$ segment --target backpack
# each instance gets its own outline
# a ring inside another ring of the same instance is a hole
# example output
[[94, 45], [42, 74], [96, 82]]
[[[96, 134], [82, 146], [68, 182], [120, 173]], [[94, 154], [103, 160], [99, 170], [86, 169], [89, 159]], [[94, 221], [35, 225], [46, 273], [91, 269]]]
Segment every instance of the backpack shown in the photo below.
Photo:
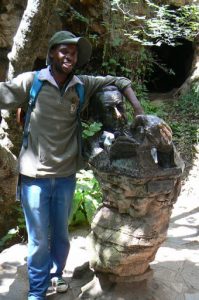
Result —
[[[17, 111], [17, 123], [24, 128], [23, 133], [23, 140], [22, 144], [24, 148], [28, 148], [28, 137], [30, 130], [30, 120], [31, 114], [34, 108], [36, 103], [37, 97], [42, 87], [43, 83], [43, 81], [38, 79], [39, 73], [39, 71], [37, 71], [34, 76], [33, 82], [30, 90], [28, 108], [26, 114], [22, 108], [18, 108]], [[76, 93], [78, 94], [79, 100], [79, 106], [77, 110], [78, 124], [79, 122], [80, 130], [81, 128], [80, 114], [84, 103], [84, 93], [85, 93], [83, 84], [78, 83], [75, 85]]]

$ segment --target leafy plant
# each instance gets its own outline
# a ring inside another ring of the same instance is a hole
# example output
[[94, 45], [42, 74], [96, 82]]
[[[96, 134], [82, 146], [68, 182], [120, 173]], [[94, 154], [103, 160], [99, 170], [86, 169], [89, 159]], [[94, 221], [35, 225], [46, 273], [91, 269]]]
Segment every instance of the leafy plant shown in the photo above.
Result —
[[168, 113], [167, 116], [167, 120], [172, 129], [173, 133], [173, 140], [179, 152], [181, 153], [184, 160], [187, 168], [189, 168], [190, 161], [194, 158], [195, 154], [195, 146], [199, 141], [199, 123], [198, 119], [199, 115], [199, 92], [198, 87], [195, 87], [186, 94], [182, 96], [177, 100], [175, 101], [173, 105], [166, 105], [166, 109]]
[[69, 225], [72, 226], [80, 224], [90, 224], [92, 220], [94, 214], [101, 203], [102, 196], [98, 181], [95, 178], [92, 171], [90, 170], [80, 170], [80, 171], [77, 175], [77, 183], [76, 190], [73, 202], [72, 212], [69, 221]]
[[0, 239], [0, 251], [5, 248], [9, 241], [10, 242], [13, 238], [13, 237], [17, 235], [18, 231], [18, 227], [16, 228], [10, 229], [7, 234]]
[[181, 117], [172, 123], [172, 128], [174, 132], [174, 133], [178, 138], [182, 138], [190, 140], [191, 144], [193, 144], [197, 143], [198, 137], [199, 121], [198, 123], [199, 111], [199, 93], [198, 89], [193, 87], [188, 93], [180, 97], [176, 103], [174, 104], [173, 108], [175, 115], [176, 113]]
[[150, 114], [155, 115], [161, 118], [165, 119], [167, 117], [167, 113], [165, 109], [165, 105], [163, 104], [159, 105], [153, 104], [155, 103], [148, 101], [150, 100], [142, 100], [141, 103], [144, 110], [145, 114]]
[[143, 4], [149, 12], [145, 15], [139, 15], [135, 13], [136, 9], [136, 5], [139, 6], [139, 2], [134, 2], [134, 10], [131, 9], [132, 0], [121, 1], [123, 0], [112, 0], [112, 10], [117, 14], [123, 16], [124, 22], [123, 27], [122, 25], [124, 35], [130, 40], [132, 40], [143, 45], [151, 46], [154, 45], [159, 46], [163, 43], [170, 45], [175, 45], [178, 38], [184, 38], [189, 40], [193, 40], [197, 34], [199, 27], [198, 23], [199, 15], [199, 8], [197, 4], [190, 4], [179, 7], [179, 8], [165, 4], [158, 4], [151, 0], [145, 0]]
[[184, 118], [188, 119], [191, 118], [197, 120], [199, 116], [199, 90], [198, 86], [193, 86], [191, 90], [187, 93], [184, 95], [182, 95], [174, 105], [174, 109], [179, 113], [184, 116]]
[[113, 58], [109, 58], [108, 60], [103, 62], [102, 65], [102, 67], [107, 71], [105, 71], [106, 73], [114, 76], [116, 75], [116, 72], [117, 68], [121, 65], [116, 61], [117, 60]]
[[7, 234], [0, 239], [0, 251], [9, 246], [15, 242], [19, 242], [23, 241], [27, 239], [27, 235], [26, 230], [25, 221], [23, 213], [21, 206], [19, 206], [18, 204], [12, 208], [15, 210], [16, 210], [17, 220], [18, 223], [16, 227], [15, 228], [11, 228], [7, 233]]
[[88, 138], [95, 135], [95, 133], [96, 133], [101, 130], [102, 126], [102, 123], [98, 122], [89, 123], [83, 122], [82, 123], [83, 130], [82, 135], [83, 138]]
[[[101, 191], [98, 182], [95, 178], [91, 170], [81, 170], [77, 175], [77, 182], [75, 194], [73, 201], [73, 206], [71, 215], [69, 221], [69, 225], [72, 226], [79, 224], [90, 224], [94, 214], [96, 210], [101, 202]], [[101, 130], [102, 123], [98, 122], [87, 123], [83, 122], [82, 123], [83, 130], [82, 135], [84, 139], [94, 136], [97, 132]]]

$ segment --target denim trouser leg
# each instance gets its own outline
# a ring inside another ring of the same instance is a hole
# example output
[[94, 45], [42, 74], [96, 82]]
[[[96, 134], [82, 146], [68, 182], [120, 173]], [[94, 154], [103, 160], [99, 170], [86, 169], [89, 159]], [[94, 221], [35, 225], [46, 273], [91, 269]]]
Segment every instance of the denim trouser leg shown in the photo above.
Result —
[[[46, 291], [47, 290], [50, 278], [50, 270], [53, 265], [53, 271], [55, 276], [61, 275], [66, 262], [69, 249], [68, 230], [67, 222], [70, 211], [75, 185], [75, 176], [64, 178], [31, 178], [26, 176], [22, 176], [21, 190], [22, 200], [22, 204], [25, 216], [28, 235], [28, 268], [30, 288], [29, 293], [29, 300], [44, 300]], [[50, 234], [50, 243], [49, 240], [49, 232]]]
[[[50, 220], [51, 228], [50, 226], [51, 240], [50, 248], [51, 262], [53, 263], [51, 273], [51, 278], [56, 276], [57, 277], [62, 276], [63, 270], [65, 266], [70, 246], [68, 236], [68, 219], [70, 214], [72, 201], [74, 193], [75, 187], [76, 182], [74, 176], [67, 178], [67, 183], [65, 178], [60, 178], [55, 184], [51, 202], [50, 207]], [[68, 188], [65, 186], [68, 185]]]

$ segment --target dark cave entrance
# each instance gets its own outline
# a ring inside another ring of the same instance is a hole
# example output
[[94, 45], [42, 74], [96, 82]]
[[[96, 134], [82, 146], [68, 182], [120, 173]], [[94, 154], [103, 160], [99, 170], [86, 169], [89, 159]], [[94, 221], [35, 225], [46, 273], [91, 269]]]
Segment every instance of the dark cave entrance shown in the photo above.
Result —
[[[164, 93], [172, 91], [172, 90], [180, 87], [188, 76], [192, 65], [194, 51], [192, 42], [182, 39], [177, 41], [179, 45], [171, 46], [163, 43], [160, 47], [156, 46], [151, 47], [151, 51], [152, 55], [157, 63], [158, 64], [154, 64], [153, 71], [147, 84], [148, 91], [151, 93]], [[172, 70], [173, 72], [168, 73], [166, 70]]]

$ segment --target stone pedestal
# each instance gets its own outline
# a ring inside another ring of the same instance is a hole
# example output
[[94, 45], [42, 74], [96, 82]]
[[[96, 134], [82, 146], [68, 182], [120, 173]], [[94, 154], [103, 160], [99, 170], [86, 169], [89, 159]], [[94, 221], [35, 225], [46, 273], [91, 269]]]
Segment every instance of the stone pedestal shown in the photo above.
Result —
[[130, 157], [124, 158], [110, 159], [110, 155], [111, 151], [102, 151], [90, 161], [95, 175], [101, 186], [103, 194], [103, 203], [96, 214], [91, 225], [91, 231], [89, 239], [92, 255], [90, 262], [90, 266], [96, 271], [109, 274], [109, 279], [113, 281], [136, 281], [146, 279], [150, 271], [149, 263], [154, 260], [157, 250], [166, 238], [173, 205], [176, 201], [180, 191], [183, 165], [175, 149], [172, 145], [168, 153], [167, 162], [167, 167], [160, 166], [159, 161], [155, 161], [151, 151], [138, 146], [134, 154]]

